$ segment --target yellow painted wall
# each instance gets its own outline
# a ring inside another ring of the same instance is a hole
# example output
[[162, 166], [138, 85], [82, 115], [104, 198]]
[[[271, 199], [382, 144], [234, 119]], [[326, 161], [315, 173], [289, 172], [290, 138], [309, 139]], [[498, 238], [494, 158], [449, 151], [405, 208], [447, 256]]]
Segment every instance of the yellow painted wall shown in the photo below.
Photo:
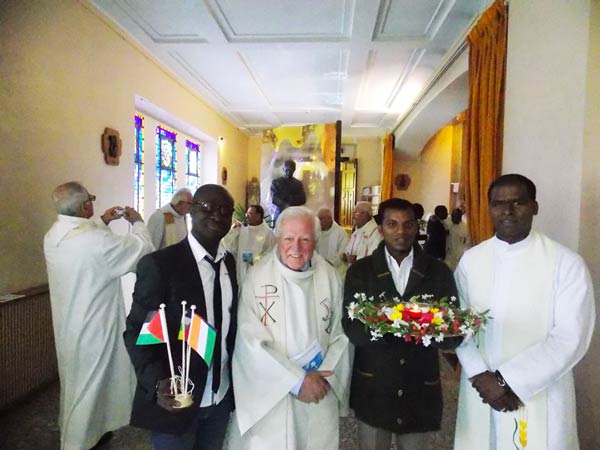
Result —
[[400, 173], [405, 173], [410, 176], [411, 182], [407, 190], [401, 191], [394, 187], [393, 195], [414, 202], [422, 204], [426, 213], [433, 213], [433, 209], [440, 204], [452, 207], [449, 203], [451, 164], [452, 148], [454, 140], [454, 126], [448, 125], [439, 130], [427, 143], [416, 161], [397, 158], [394, 162], [394, 176]]
[[248, 168], [247, 179], [250, 180], [254, 177], [257, 177], [260, 181], [261, 163], [261, 154], [262, 136], [250, 136], [248, 142]]
[[[4, 3], [0, 21], [1, 86], [0, 91], [0, 142], [4, 143], [0, 155], [0, 186], [3, 196], [1, 204], [2, 230], [0, 237], [0, 293], [26, 288], [46, 281], [42, 244], [43, 236], [55, 219], [50, 197], [52, 189], [60, 183], [74, 179], [80, 181], [98, 196], [96, 211], [100, 213], [112, 205], [131, 204], [133, 197], [132, 177], [133, 121], [135, 95], [143, 97], [212, 137], [225, 136], [225, 143], [220, 155], [220, 166], [227, 166], [229, 173], [227, 187], [236, 198], [245, 196], [248, 138], [175, 79], [93, 9], [82, 2], [35, 1]], [[124, 153], [119, 167], [105, 166], [100, 149], [100, 137], [106, 126], [120, 130]], [[123, 224], [116, 227], [124, 231], [127, 227]]]
[[381, 185], [383, 146], [381, 138], [377, 137], [370, 137], [366, 138], [356, 138], [356, 148], [358, 164], [357, 189], [357, 198], [359, 198], [364, 186]]

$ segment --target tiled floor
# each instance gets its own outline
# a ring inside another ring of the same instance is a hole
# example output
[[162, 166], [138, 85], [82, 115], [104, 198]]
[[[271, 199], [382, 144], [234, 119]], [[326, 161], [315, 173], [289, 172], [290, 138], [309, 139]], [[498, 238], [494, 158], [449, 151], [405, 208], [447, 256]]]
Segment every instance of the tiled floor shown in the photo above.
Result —
[[[6, 412], [0, 416], [0, 450], [55, 450], [59, 448], [59, 433], [57, 424], [59, 387], [57, 382], [20, 405]], [[451, 450], [454, 432], [454, 426], [456, 414], [457, 384], [452, 371], [443, 358], [441, 362], [445, 404], [442, 430], [434, 435], [430, 446], [430, 450]], [[107, 450], [151, 450], [149, 432], [131, 427], [124, 427], [114, 433], [114, 438], [103, 448]], [[340, 430], [340, 450], [357, 450], [356, 425], [353, 418], [344, 418], [341, 423]]]

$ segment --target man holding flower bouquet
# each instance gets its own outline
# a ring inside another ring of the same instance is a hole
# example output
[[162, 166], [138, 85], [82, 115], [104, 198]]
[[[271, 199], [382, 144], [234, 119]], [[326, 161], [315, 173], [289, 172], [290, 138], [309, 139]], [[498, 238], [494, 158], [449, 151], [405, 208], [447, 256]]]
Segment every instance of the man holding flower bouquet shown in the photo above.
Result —
[[[438, 352], [434, 345], [425, 346], [422, 342], [387, 334], [380, 338], [372, 333], [364, 323], [345, 314], [342, 321], [345, 332], [355, 347], [355, 352], [350, 397], [350, 404], [358, 420], [359, 446], [360, 450], [389, 450], [393, 433], [401, 450], [422, 450], [426, 448], [428, 433], [440, 429], [442, 410], [442, 398], [439, 371]], [[457, 292], [452, 274], [447, 266], [424, 253], [415, 242], [418, 232], [418, 225], [411, 202], [401, 199], [393, 198], [380, 203], [378, 211], [378, 226], [384, 240], [371, 255], [359, 260], [348, 269], [344, 292], [345, 311], [355, 300], [356, 296], [364, 296], [374, 303], [404, 302], [416, 296], [424, 303], [445, 298], [455, 303]]]

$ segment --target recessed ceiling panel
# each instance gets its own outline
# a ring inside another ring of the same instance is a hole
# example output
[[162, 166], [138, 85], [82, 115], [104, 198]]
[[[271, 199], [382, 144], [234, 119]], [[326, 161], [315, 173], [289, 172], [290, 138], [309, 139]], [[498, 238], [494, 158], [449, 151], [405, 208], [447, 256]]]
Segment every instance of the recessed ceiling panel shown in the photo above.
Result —
[[229, 42], [250, 41], [269, 39], [290, 40], [332, 39], [337, 40], [349, 38], [351, 27], [352, 13], [354, 9], [354, 0], [323, 0], [317, 1], [261, 0], [206, 0], [215, 18]]
[[[157, 0], [126, 0], [119, 5], [123, 12], [132, 20], [156, 43], [199, 42], [207, 42], [202, 29], [208, 24], [209, 16], [206, 7], [200, 2], [176, 2]], [[102, 7], [105, 2], [97, 1]]]
[[297, 112], [278, 112], [276, 115], [282, 125], [308, 124], [315, 123], [332, 123], [340, 119], [339, 113], [334, 111], [312, 111], [308, 112], [301, 111]]
[[268, 106], [262, 93], [239, 55], [235, 53], [223, 52], [216, 48], [210, 47], [201, 47], [193, 48], [181, 47], [177, 51], [170, 54], [191, 77], [214, 96], [218, 97], [223, 105], [234, 109], [247, 107], [256, 108], [263, 108]]
[[343, 101], [342, 83], [346, 76], [348, 55], [347, 51], [339, 49], [325, 49], [321, 47], [313, 49], [287, 49], [283, 45], [261, 51], [244, 51], [244, 59], [269, 101], [275, 108], [304, 107], [308, 108], [327, 107], [338, 107], [342, 105]]
[[359, 97], [356, 105], [358, 109], [383, 111], [388, 109], [393, 99], [395, 93], [401, 86], [412, 71], [419, 55], [414, 50], [389, 48], [371, 52], [368, 59], [366, 71], [364, 73]]
[[374, 40], [396, 40], [409, 38], [432, 37], [443, 22], [454, 1], [450, 0], [382, 0], [380, 4], [379, 14], [377, 20], [376, 29], [374, 35]]

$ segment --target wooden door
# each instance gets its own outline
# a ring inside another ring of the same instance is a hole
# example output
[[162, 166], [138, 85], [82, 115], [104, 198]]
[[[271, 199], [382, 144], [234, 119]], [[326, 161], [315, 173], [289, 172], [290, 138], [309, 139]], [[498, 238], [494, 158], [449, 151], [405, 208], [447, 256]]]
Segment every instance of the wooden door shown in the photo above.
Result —
[[352, 227], [352, 214], [356, 201], [356, 191], [357, 169], [357, 159], [352, 159], [354, 160], [342, 161], [340, 164], [341, 179], [340, 218], [340, 225], [344, 227]]

